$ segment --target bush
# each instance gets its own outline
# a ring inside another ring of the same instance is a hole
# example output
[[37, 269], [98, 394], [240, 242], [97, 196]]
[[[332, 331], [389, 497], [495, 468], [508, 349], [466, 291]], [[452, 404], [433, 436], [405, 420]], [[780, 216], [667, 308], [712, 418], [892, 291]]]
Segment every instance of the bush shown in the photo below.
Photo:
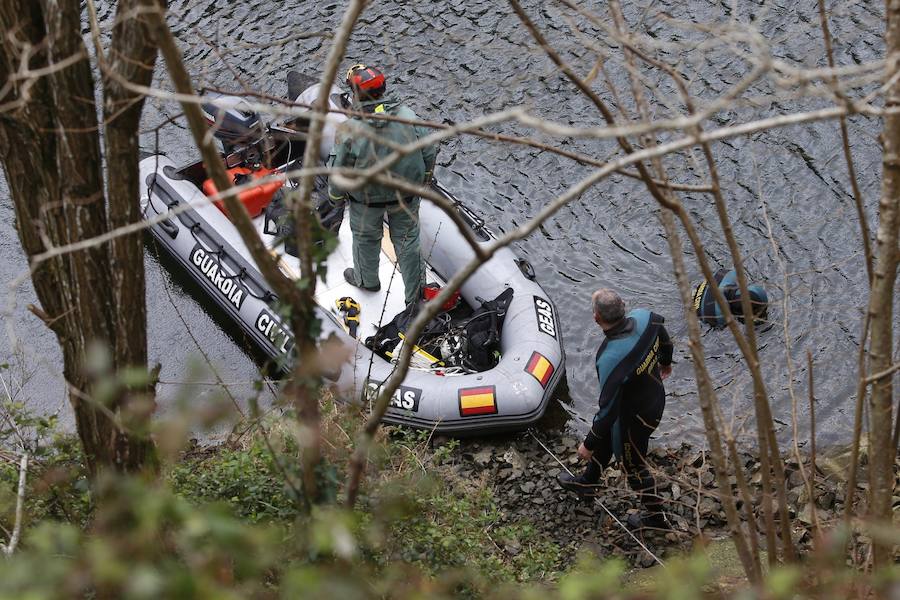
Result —
[[297, 514], [299, 498], [287, 484], [275, 465], [272, 453], [258, 440], [254, 440], [247, 449], [237, 450], [220, 447], [213, 451], [196, 453], [173, 465], [167, 476], [175, 492], [195, 503], [222, 502], [229, 508], [234, 516], [243, 518], [252, 523], [275, 520], [290, 520]]
[[[165, 467], [161, 479], [120, 476], [101, 478], [91, 491], [75, 439], [62, 436], [42, 445], [39, 458], [29, 474], [26, 521], [21, 545], [9, 560], [0, 560], [0, 598], [243, 598], [247, 597], [420, 598], [474, 597], [579, 600], [628, 597], [661, 598], [726, 597], [735, 589], [746, 588], [744, 580], [730, 580], [721, 589], [706, 554], [667, 561], [667, 568], [652, 575], [650, 586], [630, 591], [623, 583], [624, 564], [615, 561], [563, 564], [560, 547], [543, 539], [532, 522], [503, 520], [488, 482], [460, 478], [457, 474], [458, 445], [449, 442], [432, 451], [430, 434], [393, 428], [379, 438], [371, 458], [379, 467], [379, 476], [367, 481], [363, 502], [351, 512], [333, 502], [308, 510], [295, 489], [300, 479], [296, 430], [277, 422], [246, 435], [243, 447], [195, 448]], [[761, 591], [741, 589], [745, 598], [806, 598], [846, 596], [870, 583], [867, 576], [843, 565], [845, 540], [836, 539], [802, 569], [789, 566], [772, 571]], [[354, 425], [338, 410], [325, 413], [328, 453], [320, 478], [332, 494], [345, 464]], [[0, 526], [11, 529], [17, 473], [11, 461], [0, 461]], [[884, 575], [884, 589], [898, 569]]]

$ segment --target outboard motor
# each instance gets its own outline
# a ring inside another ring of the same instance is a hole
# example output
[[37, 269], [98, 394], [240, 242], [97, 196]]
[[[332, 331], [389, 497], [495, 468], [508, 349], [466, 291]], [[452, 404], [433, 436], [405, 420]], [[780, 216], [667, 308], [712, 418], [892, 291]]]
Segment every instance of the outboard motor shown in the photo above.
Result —
[[213, 98], [212, 102], [202, 103], [202, 109], [205, 118], [212, 129], [214, 136], [222, 142], [226, 155], [235, 147], [253, 144], [266, 136], [266, 127], [259, 114], [251, 111], [246, 100], [240, 97], [223, 95]]
[[[245, 99], [236, 96], [212, 95], [212, 102], [202, 103], [202, 110], [213, 134], [223, 145], [226, 172], [234, 184], [246, 186], [237, 196], [251, 217], [256, 217], [264, 211], [284, 182], [279, 180], [269, 181], [254, 186], [248, 185], [254, 180], [267, 178], [275, 172], [275, 167], [271, 164], [273, 144], [267, 125], [258, 114], [252, 111]], [[201, 187], [207, 196], [216, 197], [219, 191], [211, 177], [203, 181]], [[217, 198], [214, 203], [226, 216], [230, 216], [222, 200]]]

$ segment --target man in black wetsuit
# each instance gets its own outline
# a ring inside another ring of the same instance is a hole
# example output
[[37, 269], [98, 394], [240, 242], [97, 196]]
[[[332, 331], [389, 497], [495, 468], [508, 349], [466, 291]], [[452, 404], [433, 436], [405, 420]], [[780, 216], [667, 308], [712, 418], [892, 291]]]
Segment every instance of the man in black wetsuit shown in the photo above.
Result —
[[656, 493], [654, 480], [646, 460], [649, 438], [660, 422], [665, 404], [665, 391], [661, 381], [671, 374], [673, 345], [663, 323], [663, 317], [644, 309], [635, 309], [626, 314], [624, 302], [617, 293], [609, 289], [599, 289], [591, 296], [595, 321], [604, 330], [605, 338], [596, 355], [596, 366], [600, 385], [599, 410], [594, 417], [591, 429], [578, 449], [579, 456], [589, 462], [585, 472], [577, 478], [565, 472], [558, 477], [561, 487], [583, 494], [592, 494], [603, 470], [615, 454], [625, 469], [630, 487], [639, 493], [645, 512], [632, 515], [627, 522], [633, 528], [647, 527], [664, 528], [669, 526], [662, 510], [662, 502]]

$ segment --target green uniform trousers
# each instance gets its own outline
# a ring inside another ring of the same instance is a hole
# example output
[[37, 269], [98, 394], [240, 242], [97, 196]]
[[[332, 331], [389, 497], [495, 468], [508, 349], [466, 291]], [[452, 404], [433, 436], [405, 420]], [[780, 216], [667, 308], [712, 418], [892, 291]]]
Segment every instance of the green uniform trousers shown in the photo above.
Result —
[[379, 284], [378, 271], [384, 220], [386, 214], [390, 239], [394, 247], [405, 290], [405, 300], [408, 305], [421, 299], [425, 276], [424, 262], [421, 253], [418, 215], [420, 199], [416, 197], [410, 201], [382, 206], [370, 206], [353, 200], [349, 202], [350, 224], [353, 237], [352, 246], [354, 269], [357, 282], [365, 287], [373, 287]]

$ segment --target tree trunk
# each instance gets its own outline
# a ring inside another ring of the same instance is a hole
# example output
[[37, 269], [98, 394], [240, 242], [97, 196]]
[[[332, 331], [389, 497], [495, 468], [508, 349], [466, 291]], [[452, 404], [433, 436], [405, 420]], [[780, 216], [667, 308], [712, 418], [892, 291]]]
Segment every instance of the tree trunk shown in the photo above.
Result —
[[[139, 202], [142, 183], [139, 179], [139, 138], [137, 134], [145, 97], [127, 88], [125, 82], [146, 87], [151, 85], [157, 54], [157, 47], [151, 33], [151, 22], [146, 13], [148, 9], [165, 10], [166, 0], [120, 0], [109, 52], [103, 70], [104, 106], [104, 136], [107, 171], [107, 187], [110, 228], [117, 228], [138, 222], [142, 219]], [[115, 354], [120, 365], [128, 367], [143, 367], [147, 365], [146, 298], [145, 271], [143, 267], [143, 235], [137, 233], [118, 237], [111, 242], [109, 259], [112, 279], [112, 290], [119, 306], [128, 309], [116, 311], [114, 338]], [[155, 409], [154, 391], [155, 383], [152, 376], [145, 387], [128, 391], [123, 400], [127, 424], [133, 429], [149, 423], [148, 415]], [[149, 445], [130, 449], [145, 456], [131, 456], [128, 460], [139, 464], [145, 460]]]
[[[892, 363], [893, 343], [893, 305], [896, 274], [900, 194], [900, 113], [886, 112], [884, 116], [883, 147], [883, 175], [877, 236], [877, 257], [869, 305], [870, 328], [869, 351], [869, 372], [873, 374], [887, 372]], [[889, 523], [892, 515], [893, 467], [895, 452], [892, 443], [892, 419], [893, 373], [873, 382], [869, 403], [870, 410], [869, 479], [870, 491], [869, 518]], [[887, 27], [885, 36], [887, 61], [884, 79], [889, 82], [900, 65], [897, 58], [900, 51], [900, 2], [886, 2]], [[892, 546], [876, 542], [874, 549], [875, 567], [887, 566], [891, 558]], [[892, 81], [885, 98], [885, 108], [895, 110], [900, 106], [900, 82]]]
[[[13, 105], [0, 121], [0, 142], [3, 165], [16, 209], [18, 234], [32, 266], [34, 285], [49, 327], [55, 332], [63, 352], [64, 374], [86, 460], [92, 476], [105, 467], [128, 471], [139, 469], [153, 446], [146, 435], [132, 435], [122, 425], [122, 397], [96, 398], [93, 394], [93, 375], [86, 369], [86, 357], [96, 343], [109, 347], [111, 372], [130, 362], [121, 360], [114, 339], [122, 312], [126, 312], [138, 339], [128, 344], [144, 346], [134, 354], [146, 361], [145, 319], [134, 319], [135, 307], [144, 307], [144, 293], [124, 304], [113, 289], [114, 270], [139, 271], [143, 277], [142, 252], [114, 265], [109, 245], [99, 245], [38, 261], [34, 258], [54, 248], [90, 239], [107, 232], [110, 228], [104, 191], [93, 75], [81, 34], [82, 16], [80, 0], [41, 1], [9, 0], [0, 4], [0, 30], [10, 33], [0, 43], [0, 82], [18, 70], [24, 53], [31, 53], [27, 63], [31, 69], [49, 68], [50, 76], [21, 78], [0, 103]], [[124, 172], [138, 163], [129, 156], [113, 155], [108, 165], [110, 173]], [[130, 202], [137, 204], [137, 189], [135, 185]], [[137, 136], [136, 119], [130, 135]]]

